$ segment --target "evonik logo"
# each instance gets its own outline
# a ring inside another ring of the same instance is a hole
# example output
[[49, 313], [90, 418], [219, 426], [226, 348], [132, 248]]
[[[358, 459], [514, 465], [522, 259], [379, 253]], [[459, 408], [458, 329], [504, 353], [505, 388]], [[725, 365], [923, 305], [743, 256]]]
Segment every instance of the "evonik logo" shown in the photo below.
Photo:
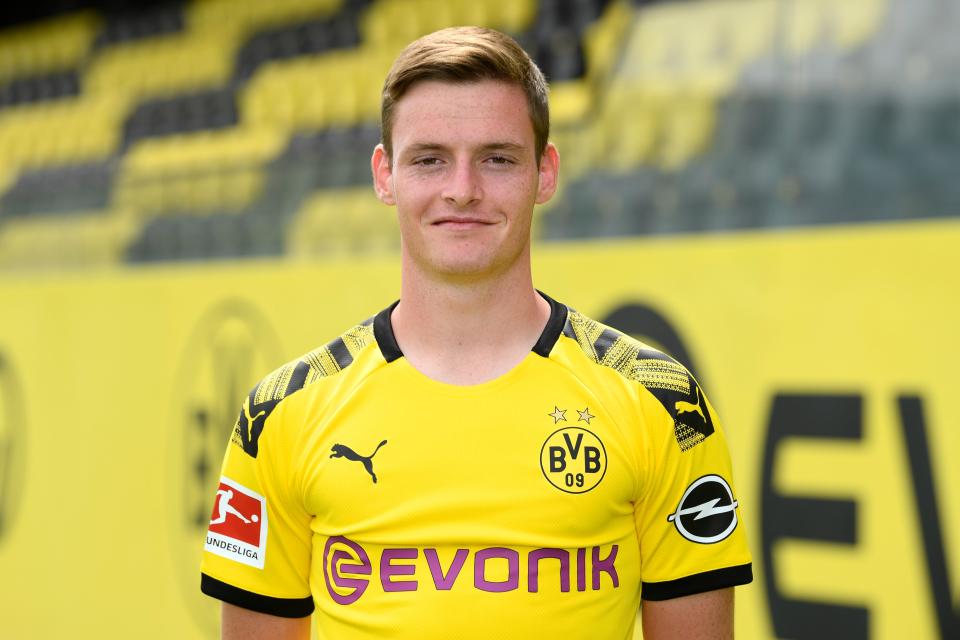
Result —
[[[462, 575], [465, 566], [472, 564], [472, 585], [475, 590], [491, 593], [503, 593], [521, 589], [521, 562], [526, 565], [526, 590], [531, 593], [555, 589], [565, 593], [575, 588], [577, 592], [598, 591], [606, 584], [601, 576], [606, 575], [612, 588], [619, 588], [619, 578], [615, 564], [619, 548], [615, 543], [605, 551], [599, 546], [573, 549], [543, 548], [523, 552], [507, 547], [489, 547], [474, 550], [459, 548], [448, 563], [442, 561], [437, 548], [383, 548], [374, 562], [364, 546], [342, 536], [332, 536], [325, 542], [323, 553], [323, 573], [328, 593], [334, 602], [343, 605], [354, 604], [363, 595], [376, 575], [384, 593], [405, 592], [431, 588], [440, 591], [451, 591], [455, 586], [471, 579]], [[544, 584], [540, 578], [540, 569], [543, 562], [552, 562], [559, 570], [558, 584]], [[417, 560], [422, 556], [426, 562], [428, 575], [418, 574]], [[508, 570], [505, 578], [502, 572], [505, 563]]]

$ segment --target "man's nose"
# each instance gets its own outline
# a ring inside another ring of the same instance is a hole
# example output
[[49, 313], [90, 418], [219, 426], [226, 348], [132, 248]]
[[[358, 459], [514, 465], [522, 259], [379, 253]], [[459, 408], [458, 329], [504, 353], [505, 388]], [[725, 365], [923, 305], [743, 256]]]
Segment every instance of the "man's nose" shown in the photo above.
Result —
[[461, 208], [480, 200], [482, 196], [482, 189], [477, 167], [470, 161], [456, 162], [443, 188], [443, 198], [452, 205]]

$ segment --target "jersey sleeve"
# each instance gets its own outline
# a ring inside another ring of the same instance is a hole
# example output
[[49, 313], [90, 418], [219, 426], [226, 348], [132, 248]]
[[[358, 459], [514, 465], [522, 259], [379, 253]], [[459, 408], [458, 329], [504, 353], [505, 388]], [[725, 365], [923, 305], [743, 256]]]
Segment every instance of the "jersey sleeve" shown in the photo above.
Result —
[[648, 436], [639, 498], [635, 503], [635, 515], [641, 555], [641, 598], [645, 600], [665, 600], [752, 582], [751, 558], [742, 521], [742, 507], [733, 482], [732, 467], [725, 435], [715, 413], [693, 377], [683, 369], [686, 383], [650, 388], [641, 398], [641, 413]]
[[255, 389], [245, 401], [227, 448], [204, 546], [201, 568], [201, 590], [208, 595], [234, 605], [272, 615], [294, 618], [310, 615], [314, 607], [309, 586], [311, 543], [310, 519], [293, 485], [294, 472], [291, 466], [297, 431], [287, 415], [285, 403], [274, 400], [258, 403]]

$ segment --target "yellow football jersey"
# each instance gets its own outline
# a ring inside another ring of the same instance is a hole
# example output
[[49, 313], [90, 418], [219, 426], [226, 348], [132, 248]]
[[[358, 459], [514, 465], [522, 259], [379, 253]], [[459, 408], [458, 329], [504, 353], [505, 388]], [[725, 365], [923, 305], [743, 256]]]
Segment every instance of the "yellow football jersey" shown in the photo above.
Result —
[[436, 382], [412, 368], [398, 347], [390, 323], [391, 307], [328, 344], [266, 376], [246, 398], [225, 457], [202, 562], [202, 589], [207, 594], [242, 607], [281, 616], [300, 617], [317, 610], [316, 623], [322, 638], [631, 638], [640, 599], [660, 600], [751, 582], [752, 569], [725, 437], [716, 415], [691, 375], [670, 357], [549, 299], [552, 316], [531, 353], [509, 373], [481, 385], [457, 386]]

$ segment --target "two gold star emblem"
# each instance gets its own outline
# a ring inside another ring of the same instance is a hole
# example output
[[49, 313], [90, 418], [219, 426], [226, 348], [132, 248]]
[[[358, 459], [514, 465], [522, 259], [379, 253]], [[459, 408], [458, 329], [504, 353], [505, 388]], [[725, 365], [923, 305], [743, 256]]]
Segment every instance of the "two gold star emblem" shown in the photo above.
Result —
[[[567, 409], [561, 409], [555, 405], [554, 412], [546, 414], [553, 418], [555, 425], [561, 421], [567, 421], [566, 414]], [[587, 407], [583, 410], [576, 410], [579, 415], [578, 422], [583, 421], [590, 425], [590, 420], [596, 417], [589, 412], [589, 408]]]

